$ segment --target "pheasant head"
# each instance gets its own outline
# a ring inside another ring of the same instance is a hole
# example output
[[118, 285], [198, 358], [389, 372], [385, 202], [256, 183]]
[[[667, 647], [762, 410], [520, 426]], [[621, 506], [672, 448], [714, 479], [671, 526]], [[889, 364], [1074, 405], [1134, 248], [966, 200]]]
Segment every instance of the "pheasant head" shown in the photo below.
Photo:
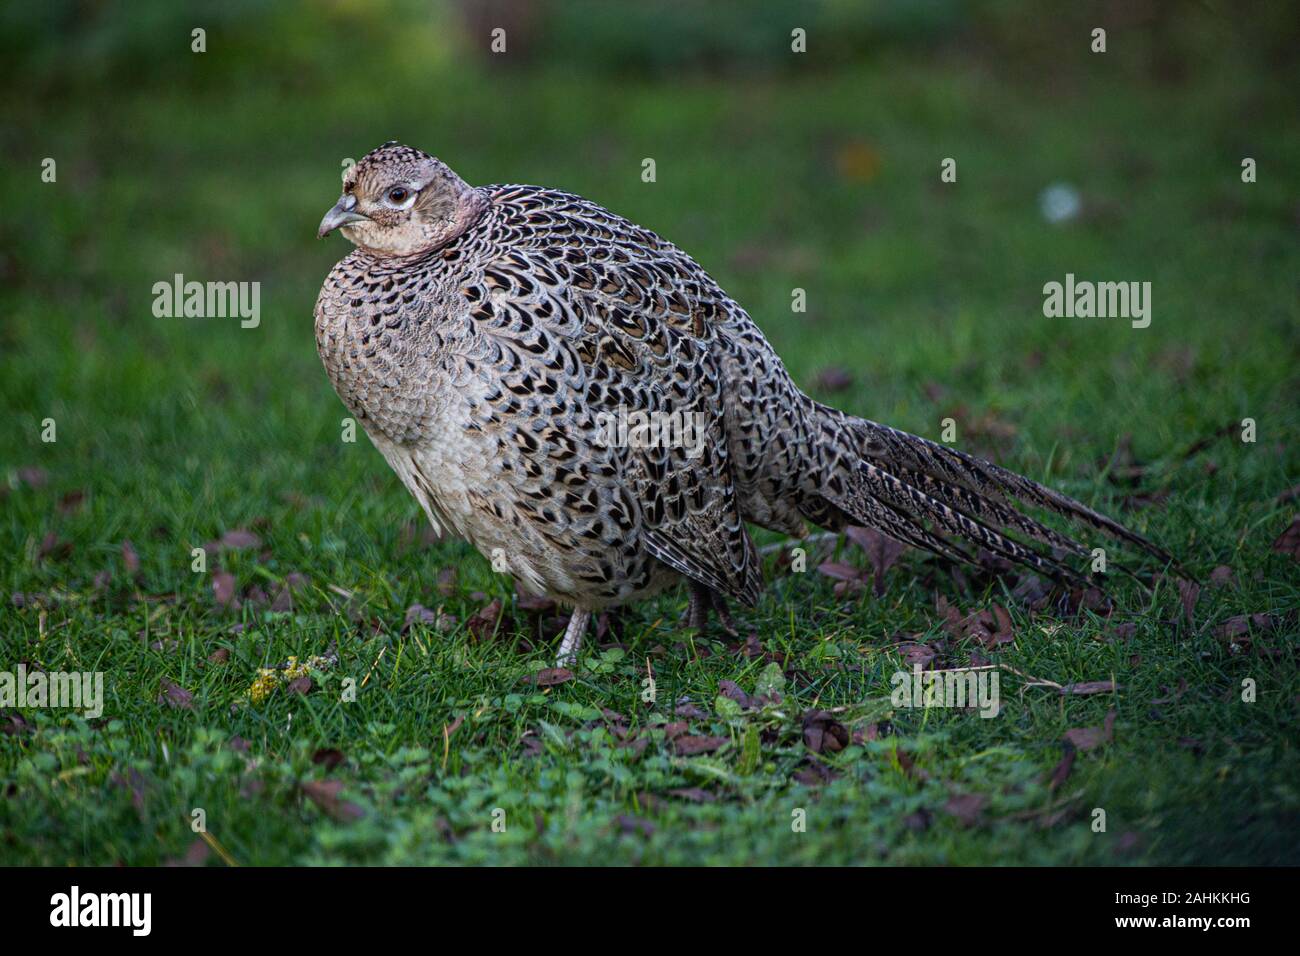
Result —
[[365, 251], [380, 257], [417, 255], [438, 248], [463, 233], [478, 220], [488, 203], [485, 197], [434, 156], [391, 141], [368, 153], [346, 172], [342, 196], [321, 221], [317, 236], [323, 238], [338, 228], [344, 237]]

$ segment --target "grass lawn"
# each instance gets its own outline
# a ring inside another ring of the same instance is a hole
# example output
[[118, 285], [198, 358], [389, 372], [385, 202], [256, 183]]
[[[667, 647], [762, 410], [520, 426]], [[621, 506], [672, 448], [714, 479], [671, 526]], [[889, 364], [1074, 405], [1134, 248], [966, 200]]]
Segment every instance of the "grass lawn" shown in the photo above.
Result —
[[[565, 69], [452, 71], [450, 61], [389, 64], [381, 97], [353, 80], [380, 69], [367, 53], [249, 76], [229, 66], [218, 39], [172, 83], [96, 89], [84, 82], [9, 104], [0, 297], [0, 670], [103, 671], [106, 703], [99, 720], [56, 709], [0, 709], [0, 862], [7, 864], [312, 863], [1147, 864], [1300, 863], [1296, 557], [1271, 548], [1300, 507], [1278, 497], [1300, 481], [1298, 226], [1300, 147], [1292, 87], [1212, 68], [1177, 85], [1137, 85], [1065, 54], [1061, 82], [1036, 85], [960, 57], [898, 58], [810, 74], [601, 82]], [[837, 588], [821, 560], [871, 569], [867, 553], [844, 540], [826, 543], [797, 574], [770, 551], [761, 606], [739, 614], [744, 642], [681, 630], [678, 592], [629, 609], [587, 648], [571, 680], [545, 687], [561, 624], [552, 611], [520, 605], [510, 582], [463, 542], [429, 540], [415, 505], [366, 439], [341, 441], [342, 409], [315, 354], [311, 311], [322, 279], [347, 246], [313, 234], [338, 192], [341, 162], [393, 137], [437, 153], [471, 182], [538, 182], [579, 192], [665, 235], [693, 254], [760, 323], [803, 388], [832, 405], [938, 439], [943, 418], [956, 421], [955, 446], [985, 454], [1113, 514], [1178, 554], [1202, 583], [1195, 603], [1151, 562], [1111, 547], [1106, 607], [1030, 606], [1022, 576], [959, 575], [911, 550], [883, 575], [883, 592]], [[893, 706], [890, 677], [916, 660], [941, 668], [1000, 663], [1001, 713]], [[1153, 323], [1043, 317], [1041, 287], [1066, 277], [1151, 282]], [[261, 322], [154, 317], [152, 285], [179, 272], [188, 279], [261, 282]], [[249, 699], [260, 669], [333, 653], [338, 660], [293, 688]], [[1083, 197], [1078, 218], [1052, 225], [1039, 213], [1039, 192], [1060, 181]], [[1010, 616], [990, 633], [952, 621], [997, 606]], [[719, 692], [726, 680], [765, 700], [745, 708]], [[1067, 695], [1056, 686], [1108, 681], [1113, 690]], [[1116, 571], [1123, 563], [1156, 581], [1151, 591]], [[212, 541], [205, 572], [192, 570], [192, 550]], [[1241, 183], [1241, 157], [1258, 160], [1258, 182]], [[957, 159], [957, 183], [940, 183], [942, 158]], [[57, 182], [40, 182], [41, 158], [57, 159]], [[641, 182], [642, 158], [656, 159], [657, 182]], [[807, 312], [791, 312], [791, 289], [806, 290]], [[190, 826], [201, 807], [211, 844]]]

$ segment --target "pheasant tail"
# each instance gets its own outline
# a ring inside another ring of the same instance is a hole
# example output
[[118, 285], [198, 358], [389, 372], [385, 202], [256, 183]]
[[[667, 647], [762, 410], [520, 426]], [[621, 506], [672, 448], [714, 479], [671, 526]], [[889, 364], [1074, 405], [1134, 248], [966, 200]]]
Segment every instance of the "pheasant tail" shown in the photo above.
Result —
[[855, 522], [877, 528], [901, 541], [953, 560], [974, 563], [972, 556], [951, 539], [957, 539], [1073, 586], [1087, 582], [1063, 561], [1064, 554], [1086, 555], [1090, 552], [1082, 544], [1017, 509], [1019, 505], [1040, 508], [1123, 541], [1177, 567], [1176, 559], [1154, 543], [1076, 500], [983, 459], [885, 425], [851, 416], [809, 399], [809, 416], [820, 426], [813, 431], [821, 437], [815, 479], [816, 495]]

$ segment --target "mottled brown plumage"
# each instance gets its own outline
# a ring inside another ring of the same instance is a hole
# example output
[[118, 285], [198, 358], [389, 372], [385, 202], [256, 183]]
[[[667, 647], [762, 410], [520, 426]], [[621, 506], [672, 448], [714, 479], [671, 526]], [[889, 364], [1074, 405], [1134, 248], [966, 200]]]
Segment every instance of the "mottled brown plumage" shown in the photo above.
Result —
[[[983, 460], [820, 404], [801, 393], [754, 322], [688, 255], [660, 237], [577, 196], [532, 186], [470, 187], [437, 159], [409, 147], [386, 143], [348, 172], [343, 196], [321, 224], [321, 236], [338, 227], [357, 246], [327, 277], [316, 307], [317, 348], [336, 390], [437, 527], [463, 536], [528, 589], [575, 607], [560, 655], [571, 660], [591, 612], [633, 601], [685, 577], [692, 583], [692, 623], [730, 596], [752, 606], [762, 589], [759, 560], [744, 523], [802, 535], [808, 521], [833, 530], [857, 523], [956, 561], [972, 560], [962, 541], [1062, 580], [1078, 581], [1075, 571], [1025, 538], [1061, 552], [1086, 553], [1078, 543], [1014, 509], [1013, 500], [1064, 515], [1170, 560], [1160, 548], [1074, 500]], [[611, 441], [610, 421], [635, 411], [695, 425], [694, 442]]]

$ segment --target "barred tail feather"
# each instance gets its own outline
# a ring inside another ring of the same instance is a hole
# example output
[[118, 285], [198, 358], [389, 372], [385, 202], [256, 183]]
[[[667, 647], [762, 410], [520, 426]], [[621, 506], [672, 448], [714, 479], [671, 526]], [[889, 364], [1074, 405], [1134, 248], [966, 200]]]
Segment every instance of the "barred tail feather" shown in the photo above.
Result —
[[[814, 413], [821, 422], [820, 481], [814, 493], [857, 520], [905, 542], [955, 560], [972, 561], [950, 538], [971, 542], [996, 555], [1076, 586], [1087, 582], [1082, 576], [1059, 560], [1057, 554], [1087, 555], [1089, 551], [1076, 540], [1019, 511], [1014, 503], [1040, 507], [1095, 528], [1133, 545], [1177, 567], [1178, 563], [1168, 552], [1115, 521], [1062, 494], [990, 462], [885, 425], [852, 417], [813, 401]], [[1046, 545], [1058, 553], [1048, 555], [1011, 535]]]
[[861, 462], [857, 474], [859, 495], [882, 499], [921, 518], [929, 520], [950, 534], [977, 544], [995, 555], [1031, 568], [1060, 581], [1077, 586], [1087, 584], [1081, 575], [1054, 559], [1001, 534], [983, 522], [907, 483], [885, 469], [867, 462]]
[[1065, 495], [1009, 470], [966, 453], [890, 427], [866, 420], [855, 420], [856, 431], [863, 434], [866, 455], [937, 479], [951, 485], [965, 488], [986, 501], [1013, 498], [1080, 521], [1143, 550], [1166, 563], [1177, 565], [1176, 559], [1162, 548], [1110, 518]]

